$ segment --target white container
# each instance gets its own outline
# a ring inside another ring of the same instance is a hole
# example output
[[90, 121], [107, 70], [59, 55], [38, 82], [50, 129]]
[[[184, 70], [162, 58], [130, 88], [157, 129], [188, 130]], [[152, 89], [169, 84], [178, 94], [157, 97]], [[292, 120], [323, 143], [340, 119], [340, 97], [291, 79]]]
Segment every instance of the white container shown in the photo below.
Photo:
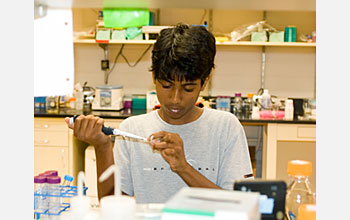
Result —
[[75, 105], [75, 109], [78, 110], [82, 110], [83, 108], [83, 101], [84, 103], [83, 96], [83, 91], [77, 91], [74, 93], [75, 99], [76, 97]]
[[102, 198], [100, 203], [101, 211], [101, 220], [122, 219], [134, 219], [136, 203], [134, 198], [129, 196], [121, 195], [117, 196], [107, 196]]
[[294, 117], [294, 113], [293, 100], [288, 99], [286, 100], [285, 109], [285, 113], [284, 120], [293, 120]]
[[261, 106], [263, 110], [267, 110], [271, 109], [271, 97], [269, 93], [268, 89], [264, 89], [264, 91], [261, 98]]
[[134, 198], [129, 196], [122, 195], [121, 190], [121, 186], [120, 173], [116, 165], [112, 165], [105, 170], [99, 178], [99, 182], [103, 182], [110, 176], [114, 173], [114, 196], [109, 196], [103, 197], [100, 202], [101, 212], [101, 220], [123, 219], [124, 220], [131, 219], [135, 219], [136, 202]]
[[252, 114], [251, 118], [254, 120], [256, 120], [260, 119], [259, 111], [259, 107], [258, 106], [254, 106], [252, 110]]

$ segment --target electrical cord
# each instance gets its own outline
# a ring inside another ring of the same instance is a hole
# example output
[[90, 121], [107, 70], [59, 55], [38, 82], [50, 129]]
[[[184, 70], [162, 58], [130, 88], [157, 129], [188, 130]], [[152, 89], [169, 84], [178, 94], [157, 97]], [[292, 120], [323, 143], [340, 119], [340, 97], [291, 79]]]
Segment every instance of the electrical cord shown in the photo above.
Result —
[[135, 67], [140, 61], [152, 46], [152, 44], [150, 44], [147, 48], [142, 54], [136, 62], [132, 65], [131, 65], [123, 53], [121, 53], [121, 55], [124, 59], [130, 68], [131, 67]]
[[119, 51], [114, 60], [113, 66], [112, 67], [106, 75], [106, 80], [105, 80], [107, 84], [109, 76], [115, 67], [117, 61], [119, 57], [122, 53], [123, 49], [125, 45], [123, 43]]
[[114, 60], [113, 66], [112, 67], [108, 73], [107, 72], [106, 81], [107, 83], [108, 81], [109, 76], [115, 67], [118, 59], [120, 55], [121, 56], [122, 56], [124, 60], [125, 60], [129, 67], [135, 67], [140, 61], [149, 50], [152, 46], [152, 44], [150, 44], [138, 59], [134, 64], [130, 64], [128, 60], [123, 53], [123, 51], [125, 44], [122, 44], [122, 45], [119, 51]]
[[207, 9], [204, 9], [204, 13], [201, 19], [199, 24], [202, 24], [207, 13]]

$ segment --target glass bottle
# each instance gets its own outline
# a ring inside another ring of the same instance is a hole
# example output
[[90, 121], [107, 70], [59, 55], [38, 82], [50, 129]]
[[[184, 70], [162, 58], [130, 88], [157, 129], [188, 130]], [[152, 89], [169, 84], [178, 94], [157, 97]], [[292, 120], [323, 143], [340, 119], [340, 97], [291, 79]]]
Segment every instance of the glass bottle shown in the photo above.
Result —
[[241, 116], [242, 110], [242, 102], [241, 93], [235, 93], [233, 104], [233, 114], [234, 114], [239, 118], [241, 118], [242, 114]]
[[300, 160], [292, 160], [288, 162], [288, 167], [287, 171], [290, 178], [290, 181], [287, 189], [286, 200], [286, 215], [288, 220], [296, 220], [298, 217], [298, 213], [300, 205], [305, 204], [316, 204], [315, 194], [312, 192], [309, 180], [309, 176], [311, 176], [312, 172], [312, 164], [310, 161]]
[[242, 108], [242, 114], [243, 118], [248, 119], [250, 118], [252, 114], [252, 110], [254, 105], [253, 98], [254, 94], [252, 93], [248, 93], [247, 98], [243, 101]]

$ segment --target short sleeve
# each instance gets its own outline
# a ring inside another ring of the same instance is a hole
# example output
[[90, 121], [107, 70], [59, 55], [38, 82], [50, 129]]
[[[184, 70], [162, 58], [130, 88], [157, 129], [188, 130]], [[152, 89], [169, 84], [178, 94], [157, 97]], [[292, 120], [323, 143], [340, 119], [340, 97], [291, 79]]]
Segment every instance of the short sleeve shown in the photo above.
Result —
[[218, 182], [218, 186], [224, 189], [233, 190], [233, 185], [234, 181], [240, 180], [246, 178], [246, 176], [251, 176], [252, 172], [252, 168], [246, 136], [243, 127], [240, 123], [237, 118], [231, 117], [227, 126], [227, 134], [223, 141], [222, 145], [223, 147], [219, 167]]
[[[130, 148], [127, 141], [125, 141], [123, 137], [118, 136], [115, 140], [114, 149], [114, 160], [116, 165], [117, 165], [121, 175], [120, 174], [121, 180], [121, 191], [131, 196], [135, 195], [134, 194], [133, 184], [131, 172], [130, 161], [130, 151], [129, 153]], [[119, 128], [125, 130], [124, 126], [125, 127], [126, 127], [124, 123], [122, 123]]]

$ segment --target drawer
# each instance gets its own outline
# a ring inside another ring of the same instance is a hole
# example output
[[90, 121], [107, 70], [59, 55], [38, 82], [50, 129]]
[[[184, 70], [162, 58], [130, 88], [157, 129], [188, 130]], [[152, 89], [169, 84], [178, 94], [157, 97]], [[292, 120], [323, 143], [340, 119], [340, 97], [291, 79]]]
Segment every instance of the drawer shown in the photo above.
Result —
[[68, 128], [64, 120], [64, 118], [35, 118], [34, 121], [34, 127], [35, 131], [43, 130], [44, 131], [67, 131], [68, 129]]
[[68, 131], [58, 131], [54, 132], [50, 131], [44, 131], [38, 130], [34, 132], [34, 145], [38, 145], [57, 146], [68, 146]]
[[294, 140], [299, 141], [297, 140], [303, 141], [301, 140], [311, 141], [315, 141], [316, 139], [316, 126], [314, 125], [306, 125], [286, 124], [279, 124], [277, 128], [277, 139], [280, 140], [288, 140], [292, 141]]
[[316, 128], [314, 127], [298, 126], [297, 130], [297, 134], [298, 138], [316, 138]]

